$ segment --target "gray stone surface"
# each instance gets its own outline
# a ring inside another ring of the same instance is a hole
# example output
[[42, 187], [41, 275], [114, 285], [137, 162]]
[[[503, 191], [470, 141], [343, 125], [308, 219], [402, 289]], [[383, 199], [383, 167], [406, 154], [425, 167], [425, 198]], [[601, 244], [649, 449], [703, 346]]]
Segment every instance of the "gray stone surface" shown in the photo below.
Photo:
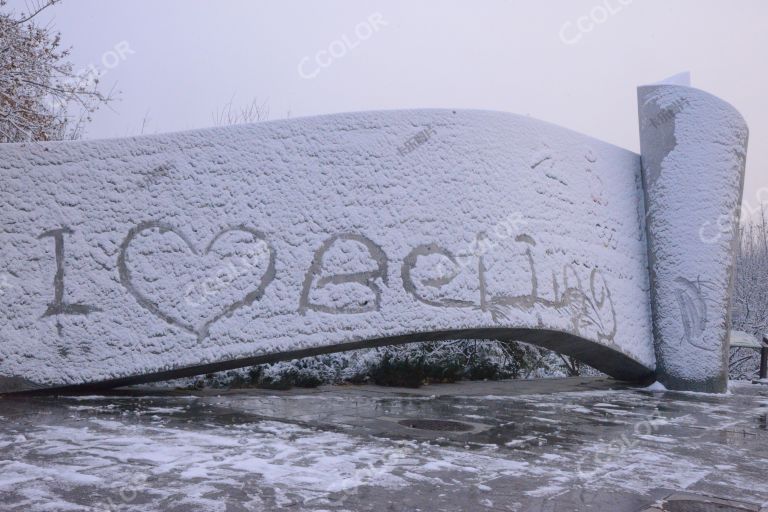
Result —
[[676, 493], [666, 497], [654, 506], [643, 511], [644, 512], [760, 512], [760, 507], [758, 505], [745, 502], [738, 500], [727, 500], [709, 496], [684, 493]]

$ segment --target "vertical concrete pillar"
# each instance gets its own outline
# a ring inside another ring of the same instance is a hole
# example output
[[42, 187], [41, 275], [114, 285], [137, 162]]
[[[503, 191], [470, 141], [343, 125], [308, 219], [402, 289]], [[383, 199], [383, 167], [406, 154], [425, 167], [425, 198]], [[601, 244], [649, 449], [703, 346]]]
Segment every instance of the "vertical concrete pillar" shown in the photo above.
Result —
[[646, 220], [654, 336], [658, 380], [670, 389], [709, 392], [723, 392], [727, 390], [729, 332], [732, 279], [746, 156], [748, 129], [741, 115], [728, 103], [707, 93], [689, 86], [684, 78], [638, 88], [641, 152], [646, 208]]

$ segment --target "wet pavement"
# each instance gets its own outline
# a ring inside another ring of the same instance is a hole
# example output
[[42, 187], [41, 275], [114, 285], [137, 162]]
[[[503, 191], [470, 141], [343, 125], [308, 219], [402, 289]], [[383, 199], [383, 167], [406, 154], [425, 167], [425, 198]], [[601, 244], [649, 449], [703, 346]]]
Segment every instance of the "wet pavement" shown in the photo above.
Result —
[[[531, 511], [758, 510], [768, 506], [768, 386], [735, 382], [729, 395], [659, 392], [632, 389], [606, 378], [484, 382], [425, 386], [416, 390], [370, 386], [347, 386], [285, 391], [251, 390], [189, 392], [145, 388], [114, 392], [104, 396], [0, 398], [0, 510], [229, 511], [291, 510], [300, 511], [446, 511], [469, 510]], [[716, 505], [685, 505], [663, 498], [681, 494], [695, 498], [710, 496], [725, 500]]]

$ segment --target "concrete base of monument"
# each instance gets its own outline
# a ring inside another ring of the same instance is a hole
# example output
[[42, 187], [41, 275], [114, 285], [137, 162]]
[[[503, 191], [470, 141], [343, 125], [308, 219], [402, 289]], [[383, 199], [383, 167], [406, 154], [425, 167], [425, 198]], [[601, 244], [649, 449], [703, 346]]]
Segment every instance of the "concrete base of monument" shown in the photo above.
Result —
[[668, 389], [681, 390], [709, 393], [722, 393], [727, 391], [728, 387], [728, 375], [722, 374], [703, 379], [683, 378], [664, 373], [663, 375], [658, 376], [658, 380]]
[[715, 503], [719, 510], [763, 510], [768, 504], [764, 470], [768, 465], [768, 387], [744, 382], [731, 383], [731, 394], [657, 392], [629, 387], [606, 377], [527, 381], [471, 382], [406, 389], [371, 386], [333, 386], [307, 390], [179, 390], [137, 387], [101, 394], [2, 398], [0, 429], [0, 502], [9, 510], [164, 510], [439, 511], [496, 510], [511, 511], [609, 510], [614, 512], [706, 510], [690, 506]]

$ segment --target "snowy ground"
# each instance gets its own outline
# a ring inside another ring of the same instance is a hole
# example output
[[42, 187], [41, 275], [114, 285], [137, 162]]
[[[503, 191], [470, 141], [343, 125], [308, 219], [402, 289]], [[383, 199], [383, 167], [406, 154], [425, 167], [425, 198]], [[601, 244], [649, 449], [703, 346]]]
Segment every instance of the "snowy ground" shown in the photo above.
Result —
[[[685, 490], [768, 506], [768, 386], [737, 383], [728, 396], [639, 391], [621, 388], [603, 378], [559, 381], [472, 383], [428, 387], [417, 390], [395, 390], [362, 385], [286, 392], [246, 391], [216, 395], [143, 391], [106, 396], [50, 397], [0, 400], [0, 510], [248, 511], [265, 510], [501, 510], [522, 511], [587, 510], [638, 511], [675, 491]], [[463, 433], [416, 430], [397, 424], [403, 418], [433, 418], [468, 422], [473, 431]]]

